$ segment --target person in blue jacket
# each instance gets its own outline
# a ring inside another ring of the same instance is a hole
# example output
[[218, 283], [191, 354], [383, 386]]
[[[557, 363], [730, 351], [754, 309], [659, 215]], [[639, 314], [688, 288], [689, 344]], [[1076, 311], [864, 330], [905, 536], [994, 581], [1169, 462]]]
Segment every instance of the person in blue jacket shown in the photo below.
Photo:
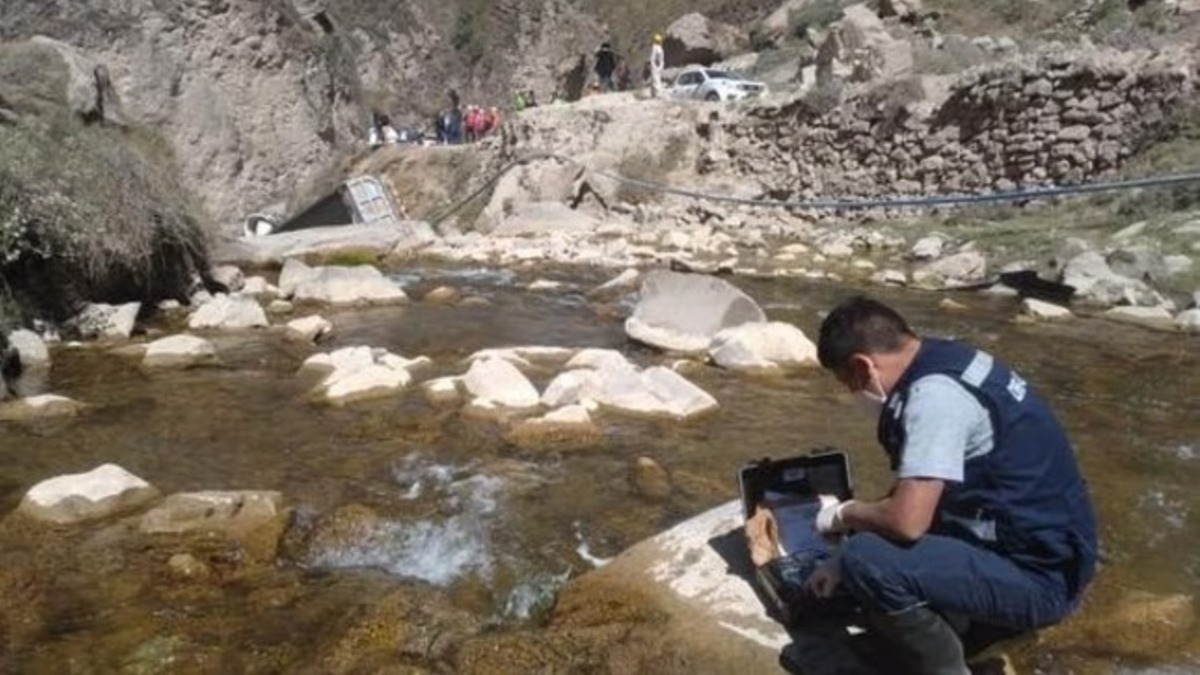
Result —
[[935, 675], [968, 674], [961, 635], [976, 627], [1017, 633], [1057, 623], [1075, 608], [1093, 575], [1097, 557], [1097, 534], [1091, 502], [1068, 438], [1047, 403], [1025, 379], [991, 355], [960, 342], [917, 336], [898, 312], [880, 302], [857, 296], [838, 305], [821, 324], [818, 348], [819, 363], [859, 397], [877, 420], [878, 439], [890, 460], [896, 479], [887, 497], [873, 502], [851, 500], [827, 505], [817, 516], [817, 529], [828, 535], [845, 534], [838, 556], [819, 567], [805, 583], [809, 592], [826, 597], [840, 584], [866, 612], [869, 630], [880, 636], [907, 671]]

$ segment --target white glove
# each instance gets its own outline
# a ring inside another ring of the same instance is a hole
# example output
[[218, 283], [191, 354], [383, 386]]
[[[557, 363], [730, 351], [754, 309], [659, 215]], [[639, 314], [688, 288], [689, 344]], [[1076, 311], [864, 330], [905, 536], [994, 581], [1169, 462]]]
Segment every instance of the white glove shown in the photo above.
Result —
[[843, 511], [850, 504], [854, 503], [854, 499], [839, 503], [836, 498], [828, 495], [820, 495], [822, 506], [815, 520], [815, 526], [819, 533], [829, 535], [845, 532], [847, 528], [843, 521]]
[[812, 572], [804, 584], [805, 590], [818, 598], [828, 598], [834, 593], [841, 580], [841, 572], [840, 559], [837, 555], [820, 563]]

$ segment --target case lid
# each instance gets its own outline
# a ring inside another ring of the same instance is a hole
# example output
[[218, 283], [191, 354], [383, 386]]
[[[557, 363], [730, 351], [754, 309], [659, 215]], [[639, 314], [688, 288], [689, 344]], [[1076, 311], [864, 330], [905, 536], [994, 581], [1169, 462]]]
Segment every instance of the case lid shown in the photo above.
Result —
[[738, 470], [738, 480], [744, 514], [747, 519], [752, 516], [756, 505], [762, 501], [766, 491], [776, 492], [814, 498], [823, 494], [835, 495], [839, 500], [847, 500], [853, 497], [848, 457], [844, 451], [817, 450], [809, 454], [777, 460], [766, 458], [748, 463]]

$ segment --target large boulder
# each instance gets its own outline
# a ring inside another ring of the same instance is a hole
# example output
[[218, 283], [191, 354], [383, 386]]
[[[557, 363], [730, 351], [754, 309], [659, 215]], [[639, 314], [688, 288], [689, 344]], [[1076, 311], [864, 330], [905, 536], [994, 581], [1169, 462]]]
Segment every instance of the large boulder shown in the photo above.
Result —
[[298, 261], [289, 260], [281, 272], [279, 284], [281, 293], [298, 301], [315, 301], [338, 305], [405, 302], [408, 298], [401, 286], [381, 273], [377, 268], [367, 265], [349, 267], [341, 266], [310, 267]]
[[719, 366], [733, 370], [768, 372], [817, 364], [817, 347], [799, 328], [784, 322], [765, 322], [760, 323], [748, 323], [724, 330], [717, 334], [709, 348], [710, 358]]
[[914, 69], [914, 57], [911, 43], [891, 36], [882, 20], [866, 4], [857, 4], [844, 8], [843, 18], [830, 32], [818, 55], [819, 68], [858, 81], [878, 79], [888, 81], [895, 81], [911, 75]]
[[312, 228], [247, 239], [225, 240], [215, 247], [213, 259], [220, 262], [258, 266], [284, 263], [288, 260], [304, 256], [329, 256], [342, 252], [365, 253], [383, 257], [392, 253], [419, 247], [434, 241], [436, 236], [426, 222], [405, 221], [398, 223], [324, 227]]
[[[126, 120], [118, 98], [113, 91], [106, 66], [100, 62], [88, 57], [73, 46], [46, 36], [34, 36], [30, 42], [55, 50], [66, 67], [66, 101], [72, 112], [87, 119], [103, 118], [107, 121], [123, 124]], [[108, 87], [98, 94], [98, 76], [108, 80]]]
[[715, 336], [722, 330], [750, 322], [762, 322], [766, 320], [765, 314], [755, 301], [734, 286], [720, 279], [705, 275], [685, 274], [659, 270], [647, 274], [641, 288], [639, 301], [625, 325], [626, 333], [635, 340], [670, 351], [697, 353], [706, 350]]
[[203, 329], [208, 328], [234, 330], [269, 326], [269, 322], [263, 309], [253, 297], [247, 296], [218, 294], [213, 300], [202, 305], [189, 317], [188, 326], [193, 329]]
[[600, 223], [597, 219], [560, 202], [530, 202], [515, 207], [510, 214], [500, 216], [497, 224], [490, 234], [494, 236], [511, 236], [548, 235], [555, 232], [584, 234], [594, 232]]
[[1103, 255], [1094, 251], [1084, 251], [1071, 258], [1064, 266], [1061, 272], [1060, 281], [1075, 288], [1077, 297], [1087, 302], [1103, 305], [1125, 304], [1139, 306], [1156, 306], [1161, 304], [1161, 299], [1149, 286], [1139, 279], [1125, 277], [1114, 272]]
[[211, 342], [200, 337], [182, 334], [165, 337], [150, 343], [146, 347], [142, 362], [144, 368], [186, 368], [217, 363], [217, 352]]
[[38, 483], [27, 492], [17, 510], [33, 519], [59, 524], [68, 524], [106, 517], [137, 508], [159, 497], [158, 491], [145, 481], [114, 464], [104, 464], [89, 472], [59, 476]]
[[710, 65], [734, 54], [745, 50], [749, 41], [745, 33], [734, 27], [711, 20], [699, 13], [691, 13], [681, 17], [667, 27], [663, 45], [666, 67], [676, 67], [692, 64]]
[[[601, 617], [628, 602], [647, 618], [659, 650], [673, 650], [692, 665], [692, 672], [779, 673], [779, 651], [792, 640], [783, 626], [768, 616], [750, 581], [751, 565], [742, 532], [743, 519], [740, 502], [733, 501], [691, 518], [628, 549], [604, 566], [589, 572], [565, 588], [556, 607], [554, 625], [561, 626], [574, 616], [601, 602], [606, 609], [592, 620], [592, 625], [604, 625]], [[624, 624], [621, 641], [644, 639]], [[651, 667], [637, 672], [662, 672]]]
[[269, 562], [275, 558], [279, 539], [287, 524], [291, 513], [284, 508], [282, 494], [274, 491], [207, 491], [203, 492], [173, 494], [143, 515], [139, 525], [141, 531], [150, 534], [178, 534], [195, 533], [223, 535], [238, 543], [251, 558], [260, 562]]

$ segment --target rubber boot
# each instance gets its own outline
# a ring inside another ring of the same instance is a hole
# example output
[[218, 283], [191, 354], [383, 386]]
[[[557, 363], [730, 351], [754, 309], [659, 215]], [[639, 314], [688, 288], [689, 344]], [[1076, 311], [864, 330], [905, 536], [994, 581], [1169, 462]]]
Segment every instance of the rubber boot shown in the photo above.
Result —
[[918, 607], [895, 614], [870, 616], [869, 627], [884, 639], [898, 662], [912, 675], [970, 675], [964, 656], [962, 643], [952, 627], [938, 613], [923, 607]]

